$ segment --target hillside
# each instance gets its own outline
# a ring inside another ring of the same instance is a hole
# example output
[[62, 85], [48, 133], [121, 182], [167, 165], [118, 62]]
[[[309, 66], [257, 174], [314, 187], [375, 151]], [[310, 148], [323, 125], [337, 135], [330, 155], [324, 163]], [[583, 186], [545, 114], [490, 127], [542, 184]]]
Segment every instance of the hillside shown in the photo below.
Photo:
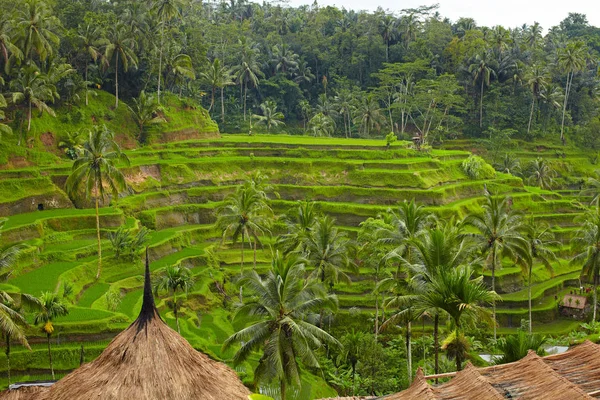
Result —
[[[94, 358], [114, 334], [128, 325], [140, 309], [142, 289], [140, 256], [130, 263], [114, 260], [107, 234], [122, 225], [135, 230], [142, 226], [153, 229], [148, 243], [153, 275], [176, 263], [191, 269], [198, 282], [185, 303], [180, 322], [183, 335], [196, 347], [218, 359], [229, 360], [233, 353], [221, 351], [222, 342], [235, 331], [230, 319], [231, 298], [222, 294], [236, 292], [231, 280], [239, 274], [240, 246], [223, 242], [214, 227], [215, 211], [225, 196], [257, 170], [267, 175], [278, 196], [271, 201], [277, 215], [286, 212], [298, 200], [315, 199], [320, 210], [334, 217], [339, 227], [353, 237], [362, 221], [383, 212], [399, 202], [414, 199], [425, 204], [433, 212], [445, 218], [477, 212], [483, 199], [484, 185], [493, 193], [511, 195], [514, 207], [550, 225], [563, 245], [556, 249], [562, 260], [554, 265], [553, 276], [540, 265], [535, 267], [533, 294], [536, 331], [554, 334], [569, 332], [578, 323], [559, 318], [555, 298], [579, 285], [578, 268], [568, 265], [569, 241], [575, 227], [574, 218], [582, 213], [580, 190], [568, 183], [582, 181], [595, 168], [588, 155], [577, 150], [549, 144], [543, 147], [518, 141], [518, 154], [523, 162], [545, 156], [561, 174], [563, 189], [550, 191], [524, 185], [522, 178], [498, 172], [488, 179], [470, 180], [461, 166], [473, 150], [487, 156], [484, 149], [472, 141], [446, 141], [444, 148], [422, 153], [412, 149], [412, 143], [398, 141], [387, 148], [383, 139], [342, 139], [276, 135], [217, 135], [211, 122], [194, 125], [194, 114], [170, 97], [166, 115], [169, 121], [154, 132], [152, 144], [126, 151], [132, 166], [123, 169], [133, 192], [100, 208], [105, 264], [101, 279], [95, 280], [96, 254], [94, 209], [76, 209], [62, 190], [72, 163], [43, 140], [69, 128], [74, 129], [96, 119], [97, 113], [86, 113], [79, 125], [60, 121], [66, 117], [34, 119], [35, 141], [32, 149], [4, 144], [4, 149], [18, 149], [19, 153], [11, 153], [0, 172], [0, 215], [7, 218], [1, 237], [2, 247], [19, 242], [26, 246], [18, 266], [0, 288], [9, 292], [36, 294], [70, 287], [71, 314], [57, 320], [56, 365], [63, 373], [77, 366], [82, 344], [86, 360]], [[335, 285], [341, 311], [335, 317], [333, 329], [369, 326], [374, 310], [372, 271], [362, 269], [351, 275], [353, 283]], [[503, 299], [497, 311], [502, 333], [513, 331], [527, 315], [527, 297], [521, 268], [506, 263], [497, 275], [497, 289]], [[15, 348], [12, 357], [13, 373], [20, 379], [40, 379], [47, 363], [44, 343], [33, 338], [33, 353]], [[124, 144], [135, 135], [125, 113], [121, 111], [101, 119], [118, 132]], [[321, 380], [306, 382], [303, 388], [315, 396], [333, 394]], [[265, 273], [270, 266], [269, 245], [257, 253], [256, 270]], [[174, 327], [174, 318], [163, 300], [158, 304], [166, 321]], [[247, 363], [237, 371], [249, 382], [253, 371]], [[218, 255], [219, 268], [212, 266], [206, 251], [208, 247]], [[110, 96], [101, 93], [91, 108], [102, 110], [102, 96]], [[0, 372], [6, 367], [4, 356], [0, 354]], [[245, 259], [252, 260], [252, 251], [245, 250]], [[38, 329], [31, 328], [31, 335], [38, 335]], [[208, 138], [197, 138], [207, 132]]]

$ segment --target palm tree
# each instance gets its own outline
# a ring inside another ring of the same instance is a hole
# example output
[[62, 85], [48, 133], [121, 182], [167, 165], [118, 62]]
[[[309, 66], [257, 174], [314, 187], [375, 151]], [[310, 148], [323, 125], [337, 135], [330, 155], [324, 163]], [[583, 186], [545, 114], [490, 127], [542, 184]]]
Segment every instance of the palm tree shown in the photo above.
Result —
[[153, 5], [153, 9], [156, 13], [161, 25], [161, 38], [159, 50], [159, 59], [158, 78], [157, 99], [159, 105], [160, 103], [161, 84], [163, 51], [164, 45], [164, 36], [168, 21], [179, 15], [178, 4], [178, 0], [156, 0]]
[[119, 86], [118, 82], [119, 64], [123, 66], [124, 73], [128, 71], [130, 65], [136, 67], [137, 65], [137, 57], [134, 51], [135, 43], [135, 39], [125, 25], [119, 23], [109, 29], [108, 43], [105, 49], [105, 58], [109, 64], [114, 58], [115, 74], [115, 94], [116, 98], [115, 103], [115, 108], [118, 108], [119, 102]]
[[18, 37], [18, 42], [23, 54], [27, 59], [31, 60], [34, 52], [38, 54], [40, 60], [45, 61], [47, 57], [54, 55], [54, 47], [58, 47], [60, 41], [59, 37], [54, 31], [60, 24], [56, 16], [52, 15], [52, 10], [48, 2], [41, 0], [27, 0], [19, 9], [16, 20], [16, 26], [20, 33]]
[[[483, 322], [489, 318], [489, 311], [484, 304], [494, 303], [499, 297], [494, 291], [489, 291], [485, 286], [481, 277], [472, 280], [472, 271], [467, 265], [452, 269], [441, 269], [439, 273], [432, 276], [425, 293], [417, 304], [417, 308], [427, 308], [443, 310], [452, 318], [455, 327], [454, 338], [454, 348], [460, 348], [464, 347], [459, 343], [464, 340], [462, 329], [466, 316]], [[463, 352], [459, 351], [456, 354], [456, 365], [457, 371], [462, 370]]]
[[365, 136], [369, 136], [370, 132], [374, 127], [379, 130], [381, 126], [385, 121], [385, 118], [381, 112], [381, 109], [379, 104], [374, 95], [366, 95], [360, 100], [356, 110], [357, 115], [353, 121], [358, 124], [364, 129]]
[[338, 304], [334, 296], [328, 294], [320, 282], [304, 280], [303, 260], [294, 255], [282, 256], [277, 252], [273, 259], [271, 271], [263, 278], [255, 271], [249, 271], [240, 282], [255, 294], [252, 299], [237, 310], [233, 320], [247, 321], [249, 317], [259, 318], [258, 321], [232, 335], [224, 342], [224, 350], [236, 343], [242, 343], [234, 358], [234, 363], [238, 364], [246, 360], [254, 351], [262, 348], [262, 353], [255, 371], [255, 382], [275, 379], [279, 381], [282, 400], [286, 400], [286, 392], [288, 384], [300, 385], [300, 362], [309, 368], [320, 368], [319, 363], [313, 351], [325, 345], [333, 347], [340, 346], [339, 342], [325, 331], [305, 321], [307, 314], [326, 308], [334, 310]]
[[224, 87], [234, 84], [231, 75], [230, 69], [222, 63], [220, 59], [215, 58], [212, 63], [208, 68], [206, 72], [202, 72], [201, 76], [204, 81], [211, 86], [211, 102], [208, 111], [210, 112], [214, 104], [216, 89], [221, 89], [221, 115], [222, 121], [224, 124]]
[[47, 339], [48, 353], [51, 371], [53, 380], [55, 379], [51, 349], [50, 337], [54, 331], [53, 320], [58, 317], [67, 315], [69, 311], [66, 304], [62, 303], [60, 296], [56, 293], [48, 292], [44, 292], [36, 301], [40, 310], [35, 314], [34, 321], [34, 325], [43, 324], [42, 330], [46, 335]]
[[[96, 63], [97, 61], [102, 55], [100, 48], [107, 45], [108, 43], [107, 39], [102, 36], [104, 32], [97, 26], [93, 26], [88, 24], [84, 27], [79, 25], [78, 32], [78, 38], [80, 42], [80, 50], [84, 53]], [[86, 87], [89, 86], [88, 72], [90, 63], [86, 62], [85, 67], [85, 74], [84, 78]], [[85, 105], [88, 106], [88, 93], [86, 89], [85, 98]]]
[[587, 50], [584, 42], [580, 41], [570, 42], [563, 48], [559, 48], [557, 56], [558, 64], [567, 75], [567, 79], [565, 89], [565, 93], [563, 106], [561, 124], [561, 141], [565, 144], [564, 131], [564, 123], [567, 105], [572, 85], [573, 78], [575, 73], [584, 69], [586, 65]]
[[[14, 36], [15, 29], [13, 20], [6, 14], [0, 15], [0, 63], [5, 65], [3, 69], [6, 74], [10, 73], [11, 57], [14, 57], [15, 61], [20, 61], [23, 57], [23, 53], [15, 43]], [[1, 79], [0, 83], [2, 83]]]
[[144, 134], [144, 127], [149, 124], [157, 124], [166, 122], [166, 120], [163, 116], [159, 114], [161, 107], [152, 95], [147, 95], [143, 89], [138, 98], [133, 100], [133, 106], [129, 108], [139, 128], [139, 135], [138, 139], [140, 143], [146, 143], [146, 138]]
[[[520, 233], [522, 222], [521, 215], [513, 210], [508, 197], [496, 197], [486, 192], [485, 201], [482, 206], [483, 212], [479, 214], [466, 216], [465, 223], [475, 228], [476, 232], [473, 237], [477, 245], [486, 257], [486, 264], [492, 273], [491, 289], [495, 292], [495, 277], [496, 269], [501, 265], [502, 257], [507, 256], [516, 261], [527, 259], [527, 241]], [[493, 308], [494, 332], [494, 342], [496, 338], [496, 306], [494, 300], [492, 304]]]
[[547, 223], [536, 221], [532, 216], [525, 226], [525, 237], [528, 243], [528, 252], [526, 262], [528, 278], [528, 298], [529, 320], [529, 334], [532, 334], [532, 300], [531, 293], [533, 265], [534, 259], [539, 262], [549, 271], [553, 274], [554, 272], [551, 262], [556, 261], [557, 258], [552, 249], [552, 246], [557, 246], [561, 244], [554, 240], [554, 234]]
[[489, 60], [490, 53], [486, 51], [476, 55], [473, 63], [469, 67], [469, 71], [472, 75], [474, 84], [480, 81], [480, 129], [483, 125], [483, 100], [484, 86], [490, 86], [490, 80], [492, 76], [496, 76], [496, 72], [492, 68], [493, 61]]
[[384, 15], [379, 21], [379, 31], [381, 36], [385, 43], [386, 47], [386, 62], [389, 62], [389, 49], [390, 41], [394, 40], [397, 34], [397, 20], [391, 15]]
[[312, 136], [319, 137], [325, 136], [328, 137], [333, 135], [335, 128], [335, 124], [334, 120], [330, 117], [321, 113], [317, 113], [310, 119], [309, 124], [309, 130]]
[[306, 134], [307, 128], [307, 121], [312, 111], [312, 107], [309, 102], [309, 101], [305, 100], [301, 100], [298, 105], [303, 121], [303, 129], [305, 134]]
[[515, 176], [519, 176], [521, 172], [520, 160], [511, 153], [505, 153], [504, 157], [502, 158], [500, 162], [495, 164], [494, 166], [499, 172], [511, 174]]
[[315, 208], [316, 203], [312, 201], [299, 201], [296, 207], [293, 207], [284, 217], [284, 222], [286, 226], [286, 233], [278, 237], [277, 243], [279, 247], [285, 254], [296, 251], [303, 253], [307, 252], [304, 245], [311, 234], [318, 219], [319, 215]]
[[352, 394], [354, 397], [355, 391], [355, 383], [356, 367], [358, 363], [360, 356], [362, 352], [362, 347], [365, 335], [362, 331], [355, 331], [353, 327], [352, 332], [348, 332], [342, 337], [341, 342], [343, 349], [341, 357], [345, 362], [350, 363], [352, 375]]
[[530, 175], [528, 179], [529, 182], [534, 184], [542, 189], [546, 189], [550, 190], [554, 182], [554, 177], [556, 173], [545, 159], [538, 157], [530, 163], [528, 170]]
[[594, 205], [598, 208], [600, 208], [600, 170], [595, 171], [595, 172], [596, 177], [589, 177], [586, 184], [586, 188], [582, 190], [580, 196], [591, 196], [592, 198], [589, 205]]
[[166, 291], [172, 298], [170, 305], [174, 313], [178, 333], [180, 333], [179, 317], [178, 312], [179, 306], [177, 296], [177, 291], [179, 290], [187, 296], [188, 292], [195, 284], [195, 279], [188, 268], [175, 265], [166, 267], [165, 271], [159, 276], [154, 289], [156, 296], [161, 291]]
[[544, 350], [542, 346], [546, 343], [546, 336], [532, 335], [530, 331], [528, 335], [523, 329], [518, 329], [517, 334], [507, 336], [501, 339], [498, 344], [499, 349], [503, 354], [500, 359], [496, 360], [496, 364], [504, 364], [518, 361], [527, 356], [529, 350], [533, 350], [539, 355], [543, 355]]
[[185, 85], [185, 79], [194, 80], [196, 79], [196, 75], [194, 69], [192, 59], [188, 54], [177, 53], [170, 56], [166, 63], [167, 67], [167, 71], [173, 75], [173, 85], [179, 85], [179, 98], [181, 98], [184, 85]]
[[257, 60], [257, 50], [246, 43], [242, 41], [242, 51], [240, 64], [234, 67], [232, 71], [240, 85], [240, 89], [243, 101], [244, 121], [246, 120], [247, 89], [249, 85], [256, 87], [259, 85], [259, 78], [264, 77]]
[[276, 71], [281, 72], [285, 75], [290, 72], [294, 71], [298, 68], [299, 64], [299, 56], [290, 49], [287, 44], [283, 43], [282, 45], [276, 45], [274, 46], [272, 63], [276, 65], [275, 67]]
[[21, 69], [18, 76], [10, 81], [10, 85], [12, 96], [12, 101], [14, 104], [25, 103], [27, 110], [27, 117], [28, 121], [27, 132], [31, 131], [32, 109], [34, 105], [41, 113], [46, 112], [51, 115], [55, 116], [54, 112], [47, 103], [55, 100], [56, 88], [49, 80], [47, 75], [40, 72], [36, 65], [30, 65]]
[[256, 245], [259, 241], [259, 235], [269, 231], [270, 219], [272, 211], [266, 200], [265, 193], [247, 182], [243, 185], [239, 185], [236, 191], [225, 198], [223, 206], [218, 209], [217, 214], [218, 215], [216, 225], [222, 233], [223, 241], [226, 236], [231, 236], [233, 244], [240, 239], [241, 247], [240, 253], [241, 257], [240, 271], [243, 275], [244, 267], [244, 245], [247, 240], [251, 247], [254, 241], [254, 253], [256, 256]]
[[338, 112], [342, 117], [344, 121], [344, 131], [347, 139], [348, 138], [351, 130], [351, 114], [353, 107], [353, 101], [354, 99], [351, 91], [346, 89], [342, 89], [335, 98], [335, 102], [338, 108]]
[[529, 88], [531, 92], [532, 96], [532, 101], [528, 125], [527, 134], [529, 135], [531, 128], [531, 124], [533, 119], [533, 115], [536, 102], [539, 98], [542, 92], [546, 87], [550, 79], [549, 75], [546, 69], [541, 67], [540, 65], [534, 64], [526, 70], [525, 75], [525, 82]]
[[107, 198], [106, 187], [111, 190], [113, 198], [117, 198], [120, 192], [127, 187], [124, 176], [117, 166], [118, 161], [129, 166], [129, 160], [125, 154], [121, 152], [119, 145], [115, 142], [113, 133], [104, 126], [102, 127], [95, 126], [89, 133], [89, 137], [77, 159], [73, 164], [72, 171], [66, 182], [66, 190], [71, 199], [77, 198], [83, 190], [87, 199], [93, 195], [95, 200], [96, 222], [98, 253], [98, 266], [96, 280], [100, 277], [102, 262], [99, 210], [99, 200]]
[[349, 283], [350, 279], [343, 270], [350, 267], [350, 260], [348, 254], [350, 246], [350, 242], [346, 237], [344, 233], [339, 231], [335, 224], [335, 220], [328, 216], [323, 216], [318, 218], [314, 225], [311, 234], [304, 238], [304, 243], [308, 264], [314, 268], [310, 276], [317, 279], [322, 283], [332, 286], [341, 279]]
[[600, 280], [600, 209], [595, 208], [586, 212], [581, 218], [577, 218], [576, 221], [580, 226], [575, 236], [572, 240], [572, 247], [577, 253], [570, 262], [573, 264], [582, 264], [582, 269], [581, 276], [593, 284], [593, 317], [592, 321], [596, 322], [597, 294], [597, 287]]
[[267, 132], [270, 132], [271, 127], [275, 127], [286, 124], [282, 121], [284, 117], [283, 113], [277, 111], [277, 106], [275, 102], [270, 100], [268, 100], [263, 103], [260, 106], [263, 115], [258, 115], [254, 114], [252, 117], [258, 119], [258, 124], [265, 124], [267, 128]]

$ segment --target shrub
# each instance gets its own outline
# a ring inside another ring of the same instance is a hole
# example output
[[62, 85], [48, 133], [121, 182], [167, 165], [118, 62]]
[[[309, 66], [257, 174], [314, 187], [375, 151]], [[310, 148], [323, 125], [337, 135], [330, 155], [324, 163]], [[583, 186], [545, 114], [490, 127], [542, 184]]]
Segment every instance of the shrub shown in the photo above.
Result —
[[135, 235], [131, 230], [127, 230], [125, 227], [121, 226], [116, 231], [109, 234], [109, 238], [117, 259], [128, 259], [130, 260], [134, 258], [136, 253], [144, 246], [148, 239], [149, 230], [146, 227], [142, 227]]
[[461, 166], [466, 175], [467, 175], [472, 179], [489, 179], [495, 177], [495, 171], [492, 166], [486, 163], [484, 159], [476, 155], [472, 155], [462, 162]]

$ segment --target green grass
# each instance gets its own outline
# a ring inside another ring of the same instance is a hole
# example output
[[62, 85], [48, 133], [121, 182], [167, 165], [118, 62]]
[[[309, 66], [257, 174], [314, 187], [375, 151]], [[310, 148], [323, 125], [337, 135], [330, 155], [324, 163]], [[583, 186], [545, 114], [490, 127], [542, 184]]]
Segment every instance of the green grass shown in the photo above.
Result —
[[[54, 218], [80, 217], [83, 216], [95, 216], [95, 209], [56, 209], [54, 210], [47, 210], [15, 215], [7, 218], [4, 227], [5, 230], [16, 228], [22, 226], [31, 224], [37, 221]], [[121, 214], [121, 211], [115, 208], [107, 207], [99, 208], [99, 215], [103, 216], [112, 215], [117, 215]]]
[[58, 280], [61, 274], [74, 268], [81, 263], [76, 262], [56, 262], [54, 263], [46, 264], [34, 270], [17, 277], [9, 280], [8, 283], [17, 287], [21, 290], [22, 293], [28, 293], [37, 296], [46, 291], [53, 291], [57, 289], [58, 284]]

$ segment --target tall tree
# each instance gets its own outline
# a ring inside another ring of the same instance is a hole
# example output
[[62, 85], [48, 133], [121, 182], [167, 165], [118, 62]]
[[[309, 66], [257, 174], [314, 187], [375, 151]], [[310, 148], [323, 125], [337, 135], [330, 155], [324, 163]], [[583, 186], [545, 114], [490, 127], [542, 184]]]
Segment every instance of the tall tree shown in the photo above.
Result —
[[105, 57], [108, 63], [114, 59], [115, 75], [115, 108], [118, 108], [119, 102], [119, 85], [118, 81], [119, 65], [122, 65], [124, 72], [127, 72], [130, 66], [137, 67], [137, 57], [134, 50], [135, 46], [135, 40], [130, 31], [127, 27], [120, 23], [118, 23], [109, 29], [108, 40], [105, 50]]
[[337, 303], [335, 296], [327, 294], [325, 289], [319, 281], [305, 281], [303, 261], [296, 255], [283, 256], [275, 254], [270, 272], [263, 278], [255, 271], [248, 272], [240, 282], [253, 293], [252, 299], [240, 307], [236, 312], [233, 320], [248, 321], [249, 317], [259, 320], [232, 335], [224, 344], [224, 350], [236, 343], [242, 344], [234, 357], [235, 364], [245, 361], [255, 350], [262, 349], [262, 354], [255, 371], [255, 382], [279, 380], [281, 399], [285, 400], [289, 383], [300, 385], [300, 362], [307, 368], [320, 368], [314, 351], [325, 345], [333, 347], [340, 346], [338, 341], [326, 332], [304, 320], [307, 314], [325, 308], [335, 310]]
[[[3, 69], [6, 74], [10, 73], [11, 61], [12, 56], [16, 61], [20, 61], [24, 57], [23, 53], [16, 43], [16, 30], [14, 22], [7, 13], [3, 13], [0, 17], [0, 66], [3, 65]], [[0, 83], [2, 83], [1, 79]]]
[[[93, 26], [89, 23], [84, 26], [79, 26], [78, 31], [78, 38], [80, 42], [80, 50], [95, 63], [102, 56], [101, 47], [106, 46], [108, 43], [107, 39], [103, 37], [103, 31], [97, 26]], [[85, 66], [85, 72], [84, 79], [86, 88], [89, 86], [88, 72], [89, 68], [89, 62], [86, 61]], [[85, 97], [85, 105], [88, 106], [88, 92], [86, 89]]]
[[55, 381], [55, 376], [53, 366], [50, 338], [54, 330], [53, 321], [58, 317], [67, 315], [69, 311], [66, 305], [62, 301], [60, 297], [57, 293], [45, 292], [37, 299], [39, 310], [35, 315], [34, 320], [35, 325], [43, 324], [42, 329], [46, 335], [47, 339], [48, 353], [52, 377]]
[[549, 80], [549, 75], [546, 69], [542, 68], [539, 64], [534, 64], [527, 69], [524, 77], [524, 81], [530, 90], [532, 95], [532, 101], [528, 125], [527, 134], [530, 135], [531, 126], [533, 118], [534, 113], [535, 105], [539, 98], [542, 92], [548, 84]]
[[215, 94], [217, 89], [221, 89], [221, 119], [223, 123], [225, 122], [224, 103], [224, 88], [233, 84], [232, 76], [229, 68], [223, 64], [221, 60], [217, 58], [215, 58], [206, 71], [200, 74], [202, 78], [211, 88], [211, 102], [208, 111], [211, 111], [215, 102]]
[[275, 127], [286, 124], [282, 121], [284, 117], [283, 113], [277, 111], [277, 107], [276, 103], [270, 100], [268, 100], [263, 103], [259, 106], [263, 114], [261, 115], [254, 114], [252, 117], [258, 120], [258, 123], [266, 125], [267, 129], [269, 133], [272, 127]]
[[[501, 259], [506, 256], [516, 261], [527, 260], [527, 241], [520, 232], [522, 225], [521, 215], [512, 209], [512, 200], [506, 197], [499, 197], [486, 193], [485, 201], [482, 207], [482, 213], [470, 215], [466, 218], [465, 222], [475, 228], [476, 232], [473, 236], [482, 253], [486, 258], [487, 267], [491, 270], [491, 288], [495, 293], [495, 283], [496, 269], [501, 266]], [[497, 337], [496, 332], [496, 304], [494, 299], [492, 303], [494, 325], [493, 332], [495, 341]]]
[[158, 104], [160, 104], [161, 84], [164, 41], [165, 32], [169, 21], [173, 18], [179, 15], [179, 0], [156, 0], [153, 5], [153, 10], [155, 11], [160, 23], [161, 29], [161, 39], [159, 49], [159, 58], [158, 77], [157, 98]]
[[496, 76], [496, 72], [493, 68], [493, 63], [490, 59], [490, 51], [485, 51], [476, 55], [473, 63], [470, 64], [469, 71], [473, 77], [473, 83], [476, 84], [479, 82], [480, 90], [480, 112], [479, 127], [483, 128], [483, 100], [484, 88], [485, 86], [489, 87], [490, 85], [491, 77]]
[[50, 80], [47, 74], [42, 73], [36, 65], [29, 65], [21, 69], [17, 77], [10, 81], [10, 86], [13, 104], [24, 103], [27, 111], [27, 132], [31, 131], [32, 109], [34, 105], [41, 113], [46, 112], [55, 117], [55, 113], [48, 104], [54, 101], [57, 95], [55, 86]]
[[588, 282], [592, 282], [593, 288], [593, 302], [592, 306], [593, 314], [592, 321], [595, 322], [597, 314], [597, 288], [600, 281], [600, 208], [596, 208], [588, 211], [581, 217], [576, 220], [580, 227], [571, 242], [576, 254], [571, 261], [572, 264], [582, 264], [581, 277], [587, 279]]
[[187, 297], [188, 291], [195, 285], [195, 279], [189, 269], [178, 265], [171, 266], [167, 266], [156, 282], [154, 290], [157, 296], [162, 291], [166, 291], [172, 298], [169, 305], [173, 311], [176, 323], [178, 333], [180, 333], [179, 315], [178, 313], [180, 304], [178, 303], [180, 299], [177, 298], [177, 292], [181, 290]]
[[148, 124], [157, 124], [166, 122], [166, 120], [159, 112], [161, 108], [157, 101], [156, 101], [152, 95], [147, 95], [143, 89], [138, 98], [134, 98], [132, 107], [130, 107], [131, 113], [139, 128], [139, 134], [138, 139], [141, 144], [146, 143], [146, 137], [144, 129]]
[[108, 194], [106, 190], [110, 190], [114, 199], [118, 198], [119, 193], [126, 189], [127, 185], [123, 174], [118, 168], [118, 162], [125, 166], [129, 166], [129, 159], [122, 151], [114, 139], [114, 134], [105, 127], [94, 126], [89, 132], [88, 140], [84, 144], [81, 152], [73, 164], [72, 171], [66, 182], [66, 189], [71, 199], [76, 199], [83, 193], [88, 199], [93, 196], [95, 205], [98, 254], [98, 266], [96, 280], [101, 276], [102, 258], [99, 210], [99, 202], [105, 200]]
[[249, 45], [246, 41], [241, 42], [242, 48], [242, 52], [240, 60], [240, 64], [234, 67], [232, 71], [240, 85], [240, 89], [242, 98], [244, 121], [246, 120], [247, 98], [247, 92], [248, 86], [252, 86], [257, 87], [259, 84], [259, 78], [264, 77], [257, 60], [257, 49]]
[[564, 123], [568, 100], [571, 91], [573, 79], [575, 73], [584, 69], [586, 60], [587, 52], [585, 44], [581, 41], [577, 41], [573, 42], [569, 42], [565, 47], [559, 49], [557, 55], [558, 64], [560, 67], [567, 75], [564, 100], [562, 112], [561, 127], [560, 139], [565, 145], [564, 128]]
[[60, 24], [58, 18], [54, 16], [49, 2], [42, 0], [27, 0], [19, 10], [16, 19], [17, 28], [19, 31], [18, 42], [24, 56], [28, 60], [32, 60], [34, 53], [38, 55], [40, 60], [43, 61], [48, 57], [53, 55], [60, 42], [59, 36], [55, 32]]

